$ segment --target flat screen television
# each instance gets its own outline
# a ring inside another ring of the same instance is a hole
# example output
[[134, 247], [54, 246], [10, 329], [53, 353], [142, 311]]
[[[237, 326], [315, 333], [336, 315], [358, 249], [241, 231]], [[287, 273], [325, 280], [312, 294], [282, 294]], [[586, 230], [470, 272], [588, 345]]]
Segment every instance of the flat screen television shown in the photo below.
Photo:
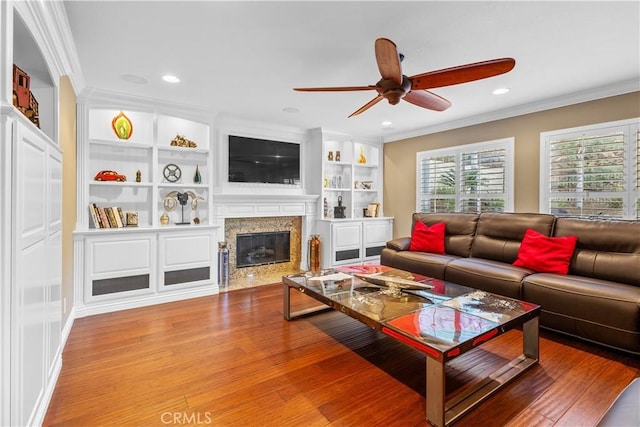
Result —
[[240, 183], [300, 184], [300, 144], [287, 142], [229, 135], [228, 146], [229, 146], [228, 181]]

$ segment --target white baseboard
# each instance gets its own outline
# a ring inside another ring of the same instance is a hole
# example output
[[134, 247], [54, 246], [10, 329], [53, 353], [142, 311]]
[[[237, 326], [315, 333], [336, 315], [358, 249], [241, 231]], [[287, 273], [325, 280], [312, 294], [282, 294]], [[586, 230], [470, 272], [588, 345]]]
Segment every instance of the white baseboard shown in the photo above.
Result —
[[39, 426], [43, 425], [45, 416], [55, 389], [56, 384], [62, 368], [62, 350], [65, 346], [61, 345], [59, 349], [54, 362], [49, 372], [49, 376], [46, 387], [43, 391], [35, 405], [35, 409], [33, 412], [33, 418], [28, 425], [35, 425]]
[[144, 295], [136, 297], [131, 297], [126, 299], [98, 302], [87, 305], [82, 305], [74, 306], [75, 314], [75, 318], [80, 318], [100, 314], [142, 307], [200, 297], [214, 295], [219, 293], [219, 287], [216, 285], [198, 288], [186, 289], [172, 292], [153, 294], [155, 295]]

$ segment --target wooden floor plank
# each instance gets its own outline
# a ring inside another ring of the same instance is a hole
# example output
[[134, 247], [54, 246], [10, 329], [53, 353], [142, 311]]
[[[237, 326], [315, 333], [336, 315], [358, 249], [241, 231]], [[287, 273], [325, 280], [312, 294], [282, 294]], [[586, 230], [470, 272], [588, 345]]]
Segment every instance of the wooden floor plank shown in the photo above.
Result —
[[[287, 322], [282, 316], [282, 284], [233, 291], [213, 296], [76, 319], [63, 353], [63, 366], [45, 418], [44, 426], [171, 425], [256, 426], [425, 426], [425, 356], [418, 352], [336, 311]], [[541, 363], [457, 422], [459, 426], [557, 426], [594, 424], [621, 390], [640, 373], [640, 362], [638, 358], [542, 331], [540, 349]], [[450, 362], [447, 367], [447, 393], [451, 396], [479, 381], [481, 377], [521, 353], [522, 332], [515, 329]], [[297, 309], [318, 304], [307, 296], [293, 291], [291, 298]]]

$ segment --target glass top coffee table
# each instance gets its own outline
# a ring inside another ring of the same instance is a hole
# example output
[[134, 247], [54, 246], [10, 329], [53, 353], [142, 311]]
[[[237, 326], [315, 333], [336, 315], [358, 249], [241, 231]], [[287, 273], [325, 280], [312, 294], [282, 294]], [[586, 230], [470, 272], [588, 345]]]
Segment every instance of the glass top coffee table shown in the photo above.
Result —
[[[539, 354], [538, 320], [540, 306], [443, 281], [422, 276], [383, 266], [361, 265], [283, 277], [283, 314], [287, 321], [327, 310], [337, 310], [426, 354], [426, 420], [434, 425], [444, 426], [452, 423], [538, 362]], [[445, 363], [520, 325], [523, 331], [523, 351], [521, 355], [485, 378], [474, 387], [448, 400], [445, 394]], [[290, 294], [292, 288], [318, 301], [324, 305], [292, 312]]]

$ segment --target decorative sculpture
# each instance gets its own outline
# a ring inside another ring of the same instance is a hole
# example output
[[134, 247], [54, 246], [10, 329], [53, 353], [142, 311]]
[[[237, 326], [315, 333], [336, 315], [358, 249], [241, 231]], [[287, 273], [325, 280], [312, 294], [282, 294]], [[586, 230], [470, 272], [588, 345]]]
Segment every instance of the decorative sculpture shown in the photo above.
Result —
[[131, 121], [125, 114], [122, 110], [121, 112], [113, 118], [112, 123], [112, 128], [115, 133], [119, 139], [123, 139], [127, 140], [132, 136], [133, 130], [133, 125]]
[[[182, 221], [175, 224], [179, 225], [190, 224], [190, 221], [185, 221], [184, 212], [184, 206], [187, 205], [189, 198], [191, 198], [191, 209], [196, 210], [198, 206], [198, 200], [204, 200], [203, 196], [199, 196], [192, 191], [179, 192], [177, 191], [170, 191], [164, 198], [163, 204], [166, 211], [173, 211], [179, 203], [182, 207]], [[199, 218], [198, 221], [194, 223], [199, 223]]]

